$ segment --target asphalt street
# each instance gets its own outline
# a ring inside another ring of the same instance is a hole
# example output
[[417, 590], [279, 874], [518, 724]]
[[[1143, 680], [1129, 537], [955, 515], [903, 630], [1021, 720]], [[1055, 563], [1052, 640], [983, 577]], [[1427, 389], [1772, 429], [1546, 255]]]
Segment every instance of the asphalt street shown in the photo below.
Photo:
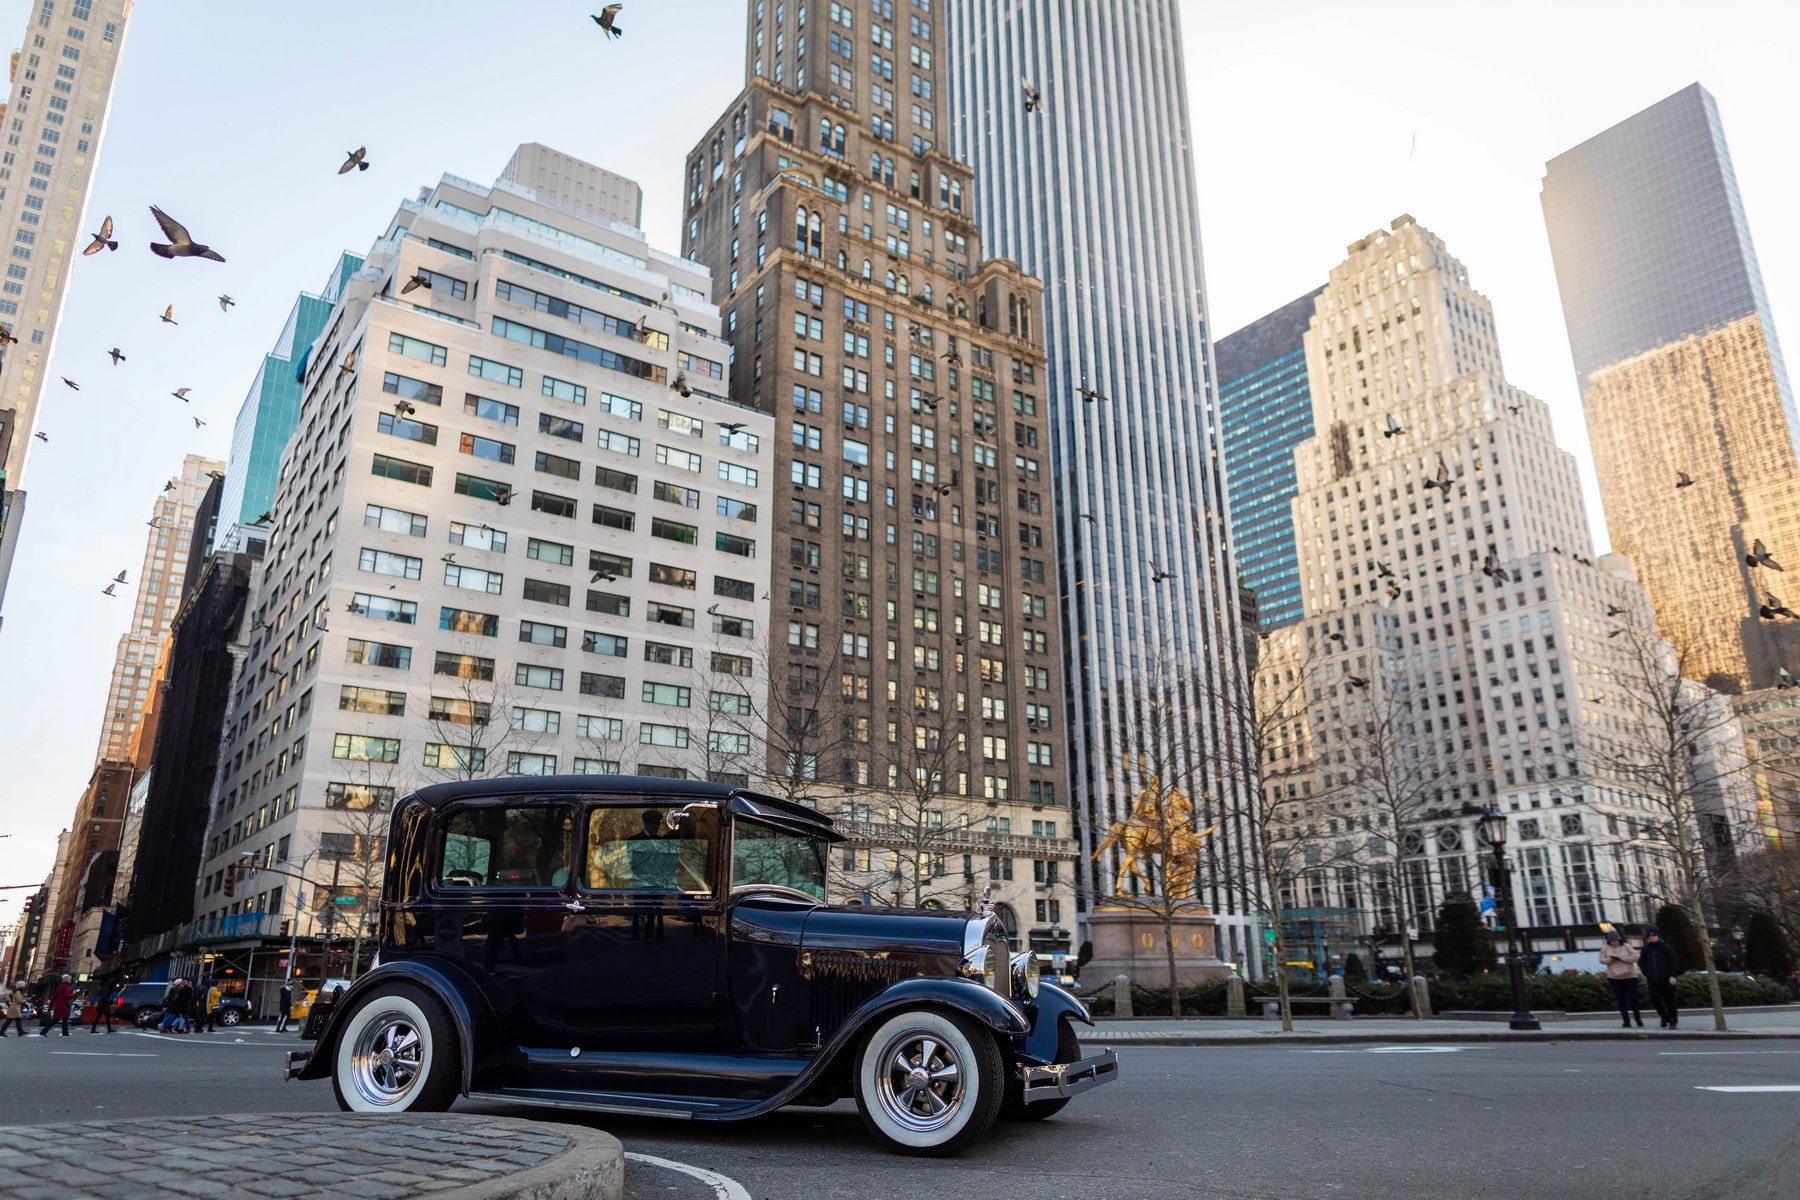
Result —
[[[758, 1200], [859, 1200], [925, 1194], [1112, 1200], [1171, 1197], [1282, 1198], [1380, 1193], [1472, 1197], [1791, 1197], [1791, 1147], [1800, 1129], [1800, 1043], [1648, 1042], [1634, 1043], [1366, 1046], [1122, 1047], [1120, 1082], [1083, 1095], [1050, 1122], [1004, 1126], [959, 1159], [918, 1161], [883, 1153], [864, 1132], [852, 1105], [785, 1111], [745, 1125], [703, 1125], [464, 1105], [468, 1109], [592, 1123], [618, 1136], [630, 1152], [706, 1168], [737, 1180]], [[254, 1029], [184, 1038], [128, 1033], [0, 1042], [0, 1125], [211, 1112], [304, 1112], [334, 1108], [328, 1083], [283, 1083], [280, 1051], [296, 1043]], [[709, 1184], [639, 1161], [630, 1167], [632, 1197], [678, 1200], [718, 1195]]]

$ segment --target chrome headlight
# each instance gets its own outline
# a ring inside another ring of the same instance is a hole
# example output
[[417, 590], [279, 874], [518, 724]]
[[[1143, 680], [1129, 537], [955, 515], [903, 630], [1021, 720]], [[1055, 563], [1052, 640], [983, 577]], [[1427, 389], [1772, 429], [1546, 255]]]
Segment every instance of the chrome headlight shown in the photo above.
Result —
[[1038, 994], [1040, 982], [1040, 964], [1036, 954], [1028, 950], [1012, 955], [1011, 968], [1014, 995], [1034, 999]]
[[999, 965], [1000, 957], [994, 953], [994, 946], [987, 944], [983, 944], [964, 956], [960, 971], [963, 976], [972, 980], [978, 980], [985, 986], [992, 990], [999, 991]]

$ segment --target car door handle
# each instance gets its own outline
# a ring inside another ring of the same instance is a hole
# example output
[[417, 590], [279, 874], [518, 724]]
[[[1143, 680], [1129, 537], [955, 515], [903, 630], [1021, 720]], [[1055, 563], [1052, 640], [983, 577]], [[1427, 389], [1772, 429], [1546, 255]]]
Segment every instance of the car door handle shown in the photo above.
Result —
[[564, 907], [573, 912], [580, 912], [585, 911], [586, 907], [579, 899], [566, 902]]

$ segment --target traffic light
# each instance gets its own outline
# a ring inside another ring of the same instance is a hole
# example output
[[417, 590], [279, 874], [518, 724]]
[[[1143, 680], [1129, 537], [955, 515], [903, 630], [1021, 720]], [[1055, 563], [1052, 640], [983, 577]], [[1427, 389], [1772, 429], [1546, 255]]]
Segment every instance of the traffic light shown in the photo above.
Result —
[[235, 864], [225, 868], [223, 888], [223, 894], [228, 897], [234, 896], [236, 891], [237, 869]]

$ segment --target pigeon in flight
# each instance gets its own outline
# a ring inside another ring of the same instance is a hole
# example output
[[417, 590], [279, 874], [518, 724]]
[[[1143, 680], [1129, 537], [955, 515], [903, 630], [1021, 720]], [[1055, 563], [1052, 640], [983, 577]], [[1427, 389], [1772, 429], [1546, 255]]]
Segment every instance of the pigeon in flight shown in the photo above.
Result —
[[1766, 594], [1766, 603], [1759, 608], [1759, 616], [1765, 620], [1772, 620], [1778, 617], [1785, 617], [1796, 620], [1800, 620], [1800, 615], [1789, 608], [1777, 597], [1772, 594]]
[[193, 257], [204, 258], [223, 263], [226, 259], [206, 245], [195, 242], [186, 227], [155, 206], [151, 206], [151, 212], [170, 243], [150, 243], [150, 250], [162, 258]]
[[360, 615], [364, 610], [362, 606], [353, 599], [345, 605], [345, 611]]
[[1397, 583], [1390, 583], [1387, 594], [1390, 600], [1398, 599], [1402, 594], [1402, 590]]
[[81, 252], [85, 256], [93, 255], [103, 249], [116, 251], [118, 244], [113, 238], [113, 219], [108, 215], [103, 221], [100, 231], [93, 235], [90, 244]]
[[424, 271], [416, 271], [403, 285], [401, 291], [402, 296], [422, 287], [428, 290], [432, 288], [430, 277]]
[[603, 31], [609, 37], [615, 39], [622, 37], [623, 31], [616, 24], [616, 19], [623, 5], [619, 3], [607, 4], [598, 15], [591, 15], [592, 19]]
[[33, 434], [35, 438], [47, 444], [49, 440], [47, 433], [42, 431], [38, 431]]
[[961, 367], [964, 363], [958, 351], [950, 350], [939, 356], [943, 359], [952, 367]]
[[1773, 558], [1761, 540], [1757, 539], [1753, 542], [1752, 553], [1746, 556], [1746, 564], [1752, 567], [1765, 566], [1777, 571], [1785, 570]]
[[1082, 514], [1082, 519], [1093, 525], [1098, 526], [1099, 523], [1096, 517], [1092, 514], [1086, 514]]
[[709, 615], [719, 615], [719, 605], [715, 603], [706, 610]]
[[506, 506], [510, 504], [513, 498], [513, 492], [509, 489], [503, 489], [496, 494], [496, 503], [502, 506]]
[[1684, 471], [1678, 471], [1675, 487], [1680, 489], [1692, 486], [1695, 481]]
[[720, 422], [718, 428], [728, 436], [733, 436], [745, 428], [745, 423], [729, 422]]
[[1152, 572], [1152, 583], [1158, 583], [1176, 578], [1175, 572], [1165, 571], [1158, 567], [1154, 560], [1148, 560], [1148, 564]]
[[1800, 687], [1800, 683], [1784, 668], [1778, 668], [1778, 689], [1787, 689]]
[[194, 415], [193, 419], [195, 428], [198, 429], [204, 426], [207, 423], [202, 419]]
[[192, 389], [189, 387], [182, 387], [170, 393], [174, 397], [181, 400], [185, 403], [188, 402], [188, 394]]
[[1369, 682], [1366, 678], [1354, 675], [1347, 676], [1347, 682], [1350, 688], [1357, 689], [1365, 689], [1369, 686]]
[[1499, 583], [1506, 584], [1511, 582], [1511, 576], [1500, 563], [1497, 553], [1490, 551], [1485, 560], [1482, 567], [1482, 573]]
[[234, 298], [227, 294], [221, 294], [218, 298], [218, 302], [222, 311], [228, 312], [230, 308], [236, 304]]
[[347, 153], [346, 159], [337, 172], [340, 176], [353, 170], [366, 171], [370, 165], [366, 158], [366, 147], [360, 147], [355, 150]]
[[1391, 568], [1391, 564], [1388, 559], [1377, 560], [1376, 566], [1379, 578], [1395, 578], [1395, 574]]
[[125, 584], [127, 581], [127, 571], [121, 570], [114, 578], [114, 582], [120, 584]]
[[126, 356], [116, 347], [109, 350], [108, 354], [115, 366], [126, 359]]
[[616, 573], [607, 569], [603, 569], [595, 572], [592, 576], [590, 582], [611, 582], [616, 581], [618, 577]]
[[177, 326], [180, 323], [174, 319], [173, 315], [174, 309], [171, 303], [160, 316], [161, 322]]
[[1405, 429], [1395, 418], [1392, 414], [1386, 414], [1386, 426], [1383, 432], [1383, 437], [1387, 438], [1406, 433]]
[[1623, 628], [1614, 628], [1607, 633], [1608, 638], [1615, 638], [1626, 632]]
[[935, 412], [938, 407], [939, 401], [938, 397], [931, 395], [922, 395], [920, 398], [921, 403], [928, 409]]
[[1340, 646], [1347, 645], [1347, 640], [1344, 634], [1340, 631], [1333, 631], [1327, 635], [1327, 639], [1338, 643]]
[[1507, 407], [1511, 414], [1516, 416], [1520, 414], [1521, 410], [1521, 406], [1518, 404], [1509, 404]]
[[61, 377], [61, 381], [72, 390], [79, 391], [80, 387], [79, 384], [65, 376]]
[[1085, 402], [1089, 403], [1106, 401], [1108, 397], [1101, 391], [1084, 387], [1079, 387], [1078, 392], [1079, 397]]
[[669, 387], [683, 397], [688, 397], [692, 395], [692, 390], [687, 383], [684, 372], [679, 371]]
[[406, 400], [402, 399], [397, 402], [394, 406], [395, 413], [403, 417], [411, 414], [416, 411], [415, 406]]
[[1621, 607], [1609, 604], [1606, 610], [1606, 616], [1611, 617], [1619, 616], [1625, 614], [1627, 610]]
[[954, 490], [953, 485], [946, 483], [937, 486], [935, 490], [940, 495], [946, 495]]
[[1447, 464], [1442, 455], [1438, 454], [1438, 472], [1435, 479], [1425, 481], [1424, 486], [1441, 490], [1446, 498], [1450, 495], [1453, 485], [1453, 477]]
[[116, 597], [116, 585], [110, 583], [105, 589], [104, 587], [102, 594], [111, 597]]
[[1041, 112], [1043, 108], [1041, 93], [1028, 79], [1021, 77], [1020, 82], [1024, 93], [1025, 109], [1026, 113]]
[[443, 563], [454, 565], [456, 564], [456, 558], [454, 553], [447, 553], [440, 558]]
[[352, 350], [347, 352], [339, 368], [339, 377], [343, 378], [353, 374], [355, 370], [355, 352]]
[[176, 484], [174, 480], [166, 481], [164, 488], [161, 490], [165, 493], [175, 490]]
[[17, 344], [18, 340], [12, 333], [9, 327], [0, 325], [0, 347], [13, 344]]
[[267, 510], [251, 523], [253, 526], [261, 526], [273, 522], [273, 514], [272, 510]]

